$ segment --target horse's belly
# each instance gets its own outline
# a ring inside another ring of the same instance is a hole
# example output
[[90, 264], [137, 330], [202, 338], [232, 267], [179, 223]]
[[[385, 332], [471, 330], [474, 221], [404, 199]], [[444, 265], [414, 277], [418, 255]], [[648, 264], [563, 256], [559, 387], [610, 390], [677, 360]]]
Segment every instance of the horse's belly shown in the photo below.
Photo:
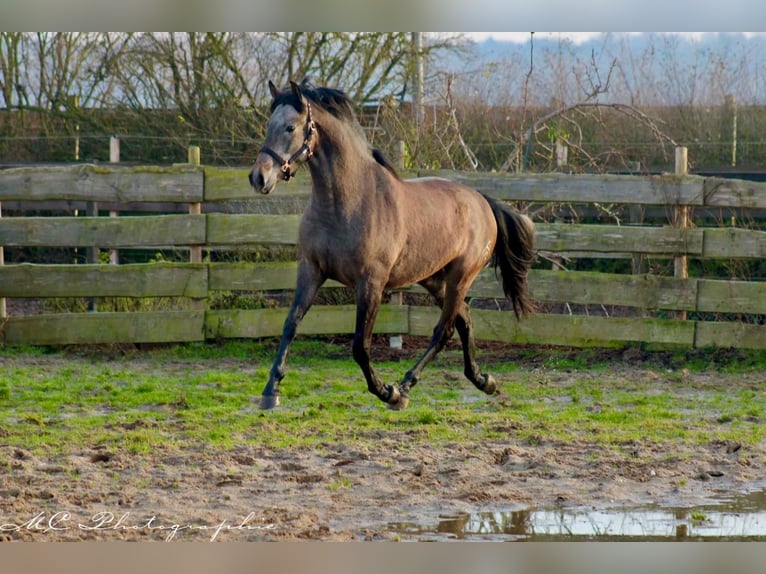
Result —
[[398, 288], [417, 283], [442, 271], [450, 260], [441, 256], [424, 257], [422, 255], [416, 260], [404, 259], [399, 261], [391, 270], [386, 288]]

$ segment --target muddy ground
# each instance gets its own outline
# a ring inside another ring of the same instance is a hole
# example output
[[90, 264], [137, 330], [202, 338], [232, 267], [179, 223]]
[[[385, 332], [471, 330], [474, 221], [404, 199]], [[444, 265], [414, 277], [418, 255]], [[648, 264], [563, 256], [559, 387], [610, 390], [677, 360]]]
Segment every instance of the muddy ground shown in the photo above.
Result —
[[[609, 508], [650, 504], [692, 506], [719, 499], [722, 492], [743, 492], [765, 486], [766, 440], [748, 446], [722, 441], [697, 446], [637, 443], [621, 453], [607, 452], [586, 436], [564, 444], [537, 437], [534, 442], [506, 441], [453, 444], [440, 448], [406, 446], [407, 431], [381, 432], [374, 447], [361, 448], [352, 443], [333, 445], [320, 453], [306, 449], [275, 450], [250, 443], [226, 452], [155, 451], [149, 456], [112, 453], [93, 448], [51, 460], [39, 459], [26, 449], [4, 443], [0, 435], [0, 457], [11, 462], [0, 471], [0, 538], [6, 540], [190, 540], [194, 541], [311, 540], [417, 540], [420, 535], [403, 533], [402, 522], [435, 528], [441, 517], [499, 509], [580, 507]], [[764, 385], [764, 374], [727, 374], [707, 372], [685, 374], [700, 385]], [[649, 388], [659, 376], [636, 361], [634, 367], [622, 361], [618, 375], [646, 380]], [[713, 420], [718, 413], [699, 413]]]

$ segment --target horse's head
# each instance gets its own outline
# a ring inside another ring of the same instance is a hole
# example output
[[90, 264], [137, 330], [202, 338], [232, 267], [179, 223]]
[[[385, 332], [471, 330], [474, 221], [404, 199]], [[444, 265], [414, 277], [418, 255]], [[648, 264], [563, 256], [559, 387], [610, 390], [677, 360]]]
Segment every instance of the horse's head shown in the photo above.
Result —
[[290, 81], [290, 91], [280, 92], [270, 80], [269, 86], [273, 99], [271, 106], [271, 116], [266, 125], [266, 138], [249, 175], [250, 183], [254, 189], [266, 195], [273, 189], [280, 178], [289, 181], [294, 175], [299, 165], [311, 158], [315, 146], [316, 130], [309, 102], [304, 96], [299, 85]]

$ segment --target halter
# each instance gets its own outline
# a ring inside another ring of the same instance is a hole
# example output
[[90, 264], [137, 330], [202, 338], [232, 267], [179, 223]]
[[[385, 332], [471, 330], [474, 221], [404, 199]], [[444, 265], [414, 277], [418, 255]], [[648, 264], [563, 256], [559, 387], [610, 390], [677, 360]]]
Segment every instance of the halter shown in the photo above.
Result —
[[283, 160], [279, 153], [266, 146], [261, 147], [260, 153], [265, 153], [274, 159], [280, 166], [283, 181], [290, 181], [294, 176], [294, 172], [292, 172], [292, 164], [305, 155], [307, 161], [311, 159], [313, 155], [312, 144], [317, 131], [312, 115], [310, 102], [306, 102], [307, 108], [307, 112], [306, 123], [304, 129], [306, 135], [300, 148], [294, 153], [287, 160]]

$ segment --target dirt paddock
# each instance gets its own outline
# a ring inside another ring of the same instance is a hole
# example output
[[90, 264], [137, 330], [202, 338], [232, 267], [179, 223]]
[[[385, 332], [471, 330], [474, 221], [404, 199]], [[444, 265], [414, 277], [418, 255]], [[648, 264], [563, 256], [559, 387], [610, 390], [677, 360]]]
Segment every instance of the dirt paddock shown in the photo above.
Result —
[[[435, 526], [441, 517], [499, 509], [587, 507], [607, 508], [653, 504], [691, 506], [719, 499], [723, 494], [765, 488], [766, 439], [746, 446], [725, 440], [698, 445], [658, 444], [636, 441], [633, 452], [617, 453], [601, 448], [586, 434], [564, 444], [541, 437], [533, 441], [466, 442], [439, 447], [406, 445], [407, 430], [381, 431], [372, 446], [361, 447], [351, 442], [326, 446], [321, 452], [306, 448], [273, 449], [257, 444], [243, 444], [227, 450], [176, 451], [160, 448], [145, 456], [91, 448], [46, 461], [19, 445], [9, 445], [0, 433], [0, 507], [0, 540], [185, 540], [196, 541], [327, 540], [417, 540], [395, 526], [404, 523]], [[687, 375], [703, 385], [745, 384], [763, 387], [763, 374], [727, 374], [702, 372]], [[624, 377], [647, 377], [646, 368], [622, 364]]]

